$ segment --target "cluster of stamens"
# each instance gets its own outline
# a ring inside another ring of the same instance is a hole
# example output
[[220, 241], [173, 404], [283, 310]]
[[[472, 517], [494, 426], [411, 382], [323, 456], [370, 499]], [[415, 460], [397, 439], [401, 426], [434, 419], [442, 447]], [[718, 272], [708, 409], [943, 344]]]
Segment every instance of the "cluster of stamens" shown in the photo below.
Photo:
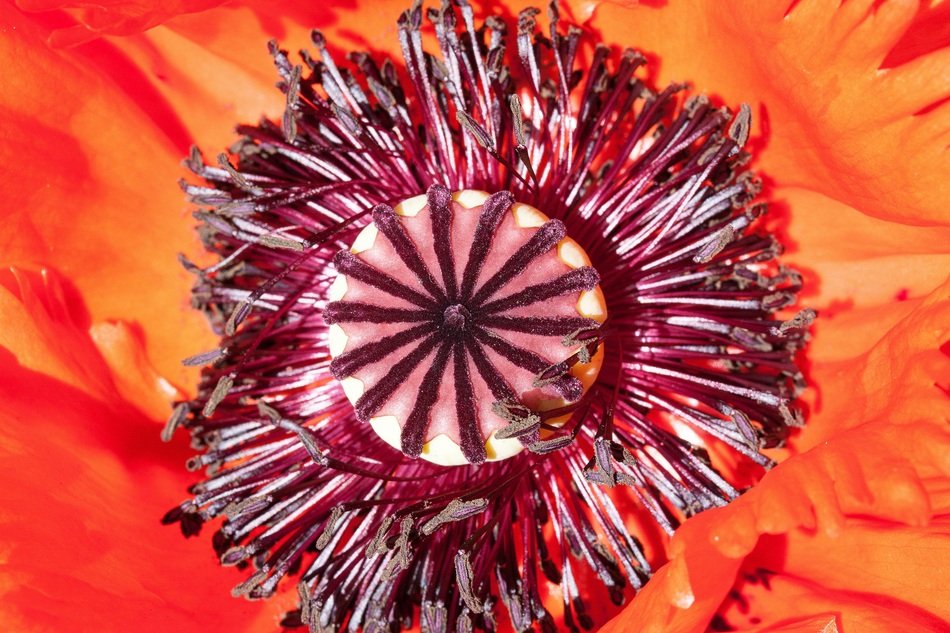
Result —
[[[802, 419], [793, 402], [805, 383], [794, 362], [814, 313], [780, 314], [794, 303], [802, 278], [776, 262], [781, 248], [762, 228], [758, 181], [745, 169], [751, 113], [714, 107], [706, 97], [682, 98], [683, 85], [655, 91], [640, 78], [644, 56], [629, 50], [613, 61], [607, 46], [585, 47], [579, 28], [561, 29], [556, 4], [549, 6], [549, 30], [539, 32], [536, 9], [521, 12], [513, 38], [501, 18], [478, 24], [466, 0], [453, 0], [427, 12], [439, 54], [423, 47], [423, 8], [417, 3], [399, 19], [400, 64], [355, 52], [341, 65], [318, 32], [312, 37], [320, 58], [304, 54], [301, 66], [271, 45], [287, 104], [282, 121], [240, 126], [241, 141], [210, 166], [196, 149], [186, 163], [203, 182], [185, 183], [205, 246], [219, 261], [204, 268], [183, 260], [196, 277], [193, 299], [222, 337], [220, 348], [187, 361], [204, 366], [196, 398], [178, 403], [164, 435], [185, 426], [198, 453], [187, 466], [207, 473], [165, 518], [191, 536], [211, 521], [220, 562], [250, 570], [234, 594], [252, 598], [270, 597], [286, 577], [295, 576], [301, 602], [283, 621], [321, 631], [496, 631], [504, 617], [516, 631], [588, 629], [641, 586], [661, 557], [659, 544], [686, 516], [727, 503], [740, 493], [726, 474], [738, 460], [770, 467], [761, 449], [778, 446]], [[493, 260], [488, 251], [508, 238], [492, 219], [522, 203], [550, 217]], [[541, 273], [537, 264], [570, 235], [590, 262]], [[431, 231], [417, 233], [398, 205], [425, 193]], [[464, 458], [447, 467], [431, 460], [439, 435], [448, 435]], [[610, 320], [575, 308], [598, 283]], [[448, 192], [495, 191], [463, 213]], [[494, 439], [528, 448], [492, 462]], [[372, 249], [359, 248], [367, 225], [381, 235]], [[366, 432], [389, 416], [398, 431]], [[471, 233], [449, 226], [461, 218], [476, 218]]]

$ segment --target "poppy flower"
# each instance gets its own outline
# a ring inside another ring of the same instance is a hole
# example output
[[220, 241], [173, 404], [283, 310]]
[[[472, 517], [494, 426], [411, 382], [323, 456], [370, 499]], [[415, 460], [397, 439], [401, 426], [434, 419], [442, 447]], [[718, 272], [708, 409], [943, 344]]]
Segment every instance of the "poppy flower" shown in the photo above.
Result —
[[[940, 31], [942, 8], [903, 2], [849, 2], [840, 7], [804, 0], [796, 3], [751, 3], [740, 11], [721, 11], [706, 3], [578, 4], [570, 17], [609, 44], [631, 44], [653, 53], [653, 85], [688, 79], [728, 103], [752, 103], [755, 168], [773, 180], [767, 194], [781, 215], [770, 227], [787, 246], [787, 260], [805, 272], [803, 299], [821, 311], [808, 352], [810, 424], [769, 456], [782, 462], [737, 500], [686, 519], [666, 548], [669, 559], [606, 629], [694, 630], [740, 628], [763, 630], [939, 630], [948, 616], [937, 583], [918, 570], [948, 558], [939, 532], [946, 512], [947, 319], [945, 173], [942, 133], [946, 119], [946, 34]], [[377, 47], [396, 32], [391, 12], [327, 8], [277, 21], [275, 7], [229, 7], [174, 17], [167, 7], [28, 5], [3, 5], [3, 55], [15, 80], [4, 96], [5, 199], [9, 218], [3, 234], [9, 273], [3, 275], [3, 461], [11, 466], [4, 478], [4, 624], [16, 629], [274, 630], [279, 613], [294, 608], [296, 595], [278, 594], [274, 604], [230, 602], [227, 587], [239, 581], [216, 568], [213, 557], [158, 526], [156, 520], [190, 482], [177, 465], [191, 452], [180, 443], [164, 451], [152, 441], [170, 400], [182, 400], [195, 379], [177, 360], [217, 343], [187, 306], [190, 279], [170, 265], [179, 249], [200, 256], [184, 207], [168, 184], [179, 177], [178, 158], [192, 141], [209, 148], [231, 141], [218, 120], [254, 121], [260, 110], [278, 115], [263, 62], [246, 49], [254, 41], [302, 42], [308, 26], [320, 25], [334, 45]], [[742, 486], [759, 475], [735, 463], [730, 474]], [[110, 36], [66, 50], [55, 46], [85, 40], [90, 32]], [[660, 540], [646, 545], [661, 563], [666, 545]], [[601, 623], [606, 613], [595, 603], [587, 607]], [[730, 464], [728, 455], [712, 454], [716, 464]]]

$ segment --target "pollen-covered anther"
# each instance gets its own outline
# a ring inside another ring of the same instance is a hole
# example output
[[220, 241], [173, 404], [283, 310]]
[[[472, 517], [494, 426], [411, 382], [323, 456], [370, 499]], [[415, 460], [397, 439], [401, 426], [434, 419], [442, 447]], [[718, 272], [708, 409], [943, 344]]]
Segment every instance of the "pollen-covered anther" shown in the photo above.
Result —
[[[488, 193], [471, 189], [453, 193], [435, 184], [427, 192], [394, 206], [378, 205], [373, 211], [373, 220], [335, 260], [338, 272], [325, 315], [330, 327], [331, 368], [355, 408], [358, 419], [368, 423], [388, 443], [408, 455], [448, 466], [506, 459], [527, 447], [547, 449], [550, 439], [538, 434], [539, 413], [575, 403], [595, 380], [603, 358], [598, 332], [607, 317], [597, 274], [583, 249], [567, 235], [563, 222], [551, 220], [534, 207], [515, 202], [510, 192]], [[525, 421], [514, 423], [513, 411], [523, 411]]]

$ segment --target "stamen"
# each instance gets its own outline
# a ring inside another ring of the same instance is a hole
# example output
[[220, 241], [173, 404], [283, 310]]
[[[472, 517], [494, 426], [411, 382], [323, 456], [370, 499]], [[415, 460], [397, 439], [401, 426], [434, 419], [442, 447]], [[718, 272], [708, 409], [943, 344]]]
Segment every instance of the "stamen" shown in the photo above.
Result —
[[202, 415], [207, 418], [212, 416], [218, 406], [224, 399], [232, 388], [234, 383], [235, 377], [229, 374], [221, 377], [218, 381], [213, 391], [204, 406], [202, 411]]
[[791, 330], [805, 330], [812, 324], [817, 317], [817, 312], [810, 308], [805, 308], [797, 313], [793, 318], [787, 321], [783, 321], [778, 328], [772, 328], [771, 332], [778, 336], [786, 336]]
[[186, 366], [200, 366], [213, 363], [221, 359], [227, 355], [227, 348], [222, 349], [217, 349], [194, 355], [182, 361], [182, 364]]
[[175, 406], [172, 414], [168, 419], [161, 433], [161, 438], [163, 442], [171, 442], [175, 431], [184, 421], [190, 409], [188, 403], [180, 403]]
[[301, 252], [304, 251], [307, 245], [300, 241], [278, 235], [270, 234], [260, 236], [258, 241], [261, 245], [272, 248], [284, 249]]
[[460, 499], [453, 499], [440, 513], [422, 525], [421, 532], [425, 535], [430, 535], [444, 523], [459, 521], [466, 519], [484, 511], [488, 505], [488, 499], [475, 499], [467, 501], [463, 501]]

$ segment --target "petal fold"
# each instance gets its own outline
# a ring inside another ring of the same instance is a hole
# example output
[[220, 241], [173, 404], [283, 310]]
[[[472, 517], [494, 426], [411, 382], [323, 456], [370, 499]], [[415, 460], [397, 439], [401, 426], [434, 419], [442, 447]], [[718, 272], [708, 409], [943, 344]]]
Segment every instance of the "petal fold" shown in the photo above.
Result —
[[786, 184], [812, 189], [872, 216], [906, 224], [933, 226], [950, 224], [947, 206], [950, 156], [945, 150], [950, 109], [950, 74], [945, 72], [950, 34], [943, 30], [941, 42], [931, 42], [921, 54], [898, 66], [884, 67], [885, 59], [904, 39], [928, 4], [920, 0], [851, 0], [844, 2], [829, 0], [744, 0], [724, 5], [716, 0], [671, 0], [665, 3], [601, 3], [587, 25], [600, 32], [606, 41], [643, 49], [661, 59], [659, 81], [688, 81], [734, 105], [743, 101], [752, 104], [761, 170]]
[[86, 300], [91, 322], [119, 319], [140, 325], [148, 351], [160, 373], [177, 384], [190, 384], [192, 375], [182, 369], [179, 360], [213, 343], [203, 317], [189, 309], [188, 292], [193, 279], [176, 262], [177, 251], [198, 251], [200, 247], [187, 215], [185, 199], [176, 183], [181, 176], [180, 153], [146, 113], [100, 70], [63, 52], [52, 50], [43, 43], [43, 31], [8, 3], [0, 4], [0, 22], [8, 26], [0, 39], [0, 60], [10, 89], [0, 92], [0, 162], [0, 198], [4, 203], [4, 229], [0, 235], [3, 264], [56, 270], [69, 280]]
[[[190, 478], [180, 466], [189, 453], [183, 436], [162, 451], [158, 437], [159, 423], [122, 398], [125, 379], [114, 376], [109, 367], [137, 374], [142, 372], [133, 353], [128, 352], [122, 326], [93, 326], [95, 342], [85, 329], [81, 298], [47, 272], [33, 274], [14, 269], [0, 276], [0, 370], [0, 509], [0, 630], [52, 633], [60, 631], [145, 632], [270, 631], [280, 608], [232, 600], [228, 589], [234, 580], [209, 562], [206, 543], [182, 544], [179, 535], [160, 524], [161, 514], [177, 501]], [[106, 350], [107, 362], [98, 348]]]

